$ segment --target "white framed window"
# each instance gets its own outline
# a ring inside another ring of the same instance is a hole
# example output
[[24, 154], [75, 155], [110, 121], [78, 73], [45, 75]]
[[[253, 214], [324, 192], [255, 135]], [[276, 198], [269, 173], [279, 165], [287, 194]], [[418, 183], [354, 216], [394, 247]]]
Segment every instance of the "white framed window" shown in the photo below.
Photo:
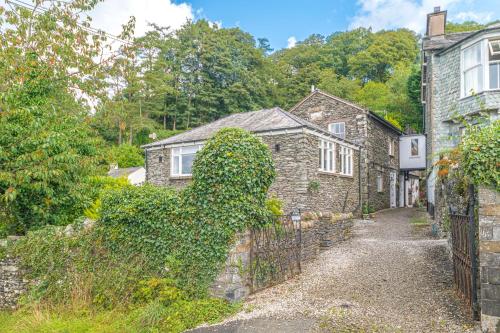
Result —
[[496, 36], [484, 39], [462, 49], [461, 54], [461, 97], [466, 97], [475, 93], [479, 93], [486, 90], [493, 90], [500, 89], [500, 36]]
[[171, 176], [192, 176], [192, 167], [194, 159], [196, 154], [202, 147], [202, 145], [192, 145], [180, 147], [171, 148]]
[[338, 123], [333, 123], [329, 124], [329, 131], [335, 135], [344, 139], [345, 137], [345, 122], [336, 122]]
[[335, 144], [331, 142], [323, 140], [319, 140], [319, 170], [326, 172], [334, 172], [335, 168], [335, 157], [334, 152]]
[[390, 138], [389, 139], [389, 155], [391, 156], [395, 156], [395, 151], [396, 141], [394, 139]]
[[489, 45], [488, 49], [488, 73], [489, 81], [488, 83], [489, 89], [500, 89], [500, 39], [495, 40], [490, 40], [488, 44]]
[[474, 93], [478, 93], [483, 91], [483, 52], [482, 47], [483, 43], [480, 41], [462, 50], [462, 79], [463, 87], [462, 96], [468, 96]]
[[378, 174], [380, 175], [377, 175], [377, 182], [376, 180], [377, 186], [377, 192], [383, 192], [383, 179], [382, 175]]
[[340, 173], [344, 175], [348, 175], [351, 176], [353, 175], [353, 156], [352, 149], [347, 147], [341, 146], [340, 147]]

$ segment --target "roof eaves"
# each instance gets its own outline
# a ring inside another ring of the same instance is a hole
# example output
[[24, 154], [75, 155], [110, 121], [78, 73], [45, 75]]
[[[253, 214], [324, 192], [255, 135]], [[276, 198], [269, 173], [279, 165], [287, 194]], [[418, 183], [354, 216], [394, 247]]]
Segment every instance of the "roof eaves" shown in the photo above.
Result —
[[399, 134], [399, 135], [403, 134], [403, 131], [396, 127], [392, 124], [383, 118], [372, 111], [369, 111], [369, 116], [376, 120], [387, 127], [388, 127]]
[[475, 31], [469, 35], [458, 41], [444, 48], [435, 54], [439, 56], [447, 52], [457, 46], [461, 44], [465, 41], [470, 39], [485, 32], [493, 31], [498, 30], [500, 31], [500, 27], [496, 26], [488, 28], [487, 28]]

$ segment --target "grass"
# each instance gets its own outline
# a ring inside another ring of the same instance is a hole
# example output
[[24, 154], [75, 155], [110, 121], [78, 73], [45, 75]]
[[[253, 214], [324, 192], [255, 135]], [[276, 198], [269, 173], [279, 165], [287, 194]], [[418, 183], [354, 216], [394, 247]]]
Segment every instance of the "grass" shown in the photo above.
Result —
[[176, 333], [193, 328], [203, 323], [216, 323], [240, 310], [241, 304], [231, 304], [221, 300], [211, 299], [200, 299], [202, 300], [183, 301], [166, 306], [160, 302], [154, 301], [145, 305], [121, 309], [92, 311], [84, 308], [80, 310], [62, 307], [56, 308], [49, 308], [38, 305], [31, 305], [13, 312], [9, 311], [0, 311], [0, 333], [14, 332], [19, 333], [121, 333], [163, 332]]
[[426, 217], [422, 216], [416, 216], [418, 217], [413, 217], [410, 219], [410, 223], [414, 226], [426, 226], [430, 225], [429, 222]]

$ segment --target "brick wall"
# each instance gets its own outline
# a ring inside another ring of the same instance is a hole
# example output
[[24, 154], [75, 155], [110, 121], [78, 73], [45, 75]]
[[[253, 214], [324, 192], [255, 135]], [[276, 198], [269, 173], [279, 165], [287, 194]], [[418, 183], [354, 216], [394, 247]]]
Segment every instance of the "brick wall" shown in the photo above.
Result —
[[480, 188], [478, 192], [479, 194], [479, 240], [481, 291], [481, 324], [483, 332], [488, 333], [500, 332], [500, 193], [488, 188]]

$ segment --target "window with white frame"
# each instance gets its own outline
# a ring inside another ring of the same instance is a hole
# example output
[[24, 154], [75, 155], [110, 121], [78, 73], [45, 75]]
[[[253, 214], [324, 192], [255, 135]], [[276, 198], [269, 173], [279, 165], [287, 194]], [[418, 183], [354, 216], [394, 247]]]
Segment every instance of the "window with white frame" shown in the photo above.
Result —
[[180, 147], [171, 148], [171, 176], [191, 176], [192, 172], [192, 167], [194, 159], [196, 154], [202, 147], [202, 145], [192, 145]]
[[500, 89], [500, 38], [499, 36], [487, 39], [484, 39], [462, 49], [461, 58], [461, 96], [464, 97], [487, 90]]
[[500, 39], [495, 40], [489, 40], [488, 47], [489, 73], [488, 71], [489, 81], [489, 89], [500, 89]]
[[345, 138], [345, 122], [336, 122], [338, 123], [333, 123], [329, 124], [329, 131], [339, 137], [344, 138]]
[[462, 52], [462, 75], [463, 89], [462, 96], [468, 96], [474, 93], [482, 92], [483, 88], [483, 61], [482, 42], [478, 42], [466, 48]]
[[377, 192], [383, 192], [383, 179], [382, 175], [377, 175]]
[[344, 146], [340, 146], [340, 173], [344, 175], [347, 175], [352, 176], [353, 174], [353, 156], [352, 149]]
[[323, 140], [319, 140], [319, 170], [326, 172], [334, 172], [335, 168], [335, 159], [334, 150], [335, 144], [331, 142]]

